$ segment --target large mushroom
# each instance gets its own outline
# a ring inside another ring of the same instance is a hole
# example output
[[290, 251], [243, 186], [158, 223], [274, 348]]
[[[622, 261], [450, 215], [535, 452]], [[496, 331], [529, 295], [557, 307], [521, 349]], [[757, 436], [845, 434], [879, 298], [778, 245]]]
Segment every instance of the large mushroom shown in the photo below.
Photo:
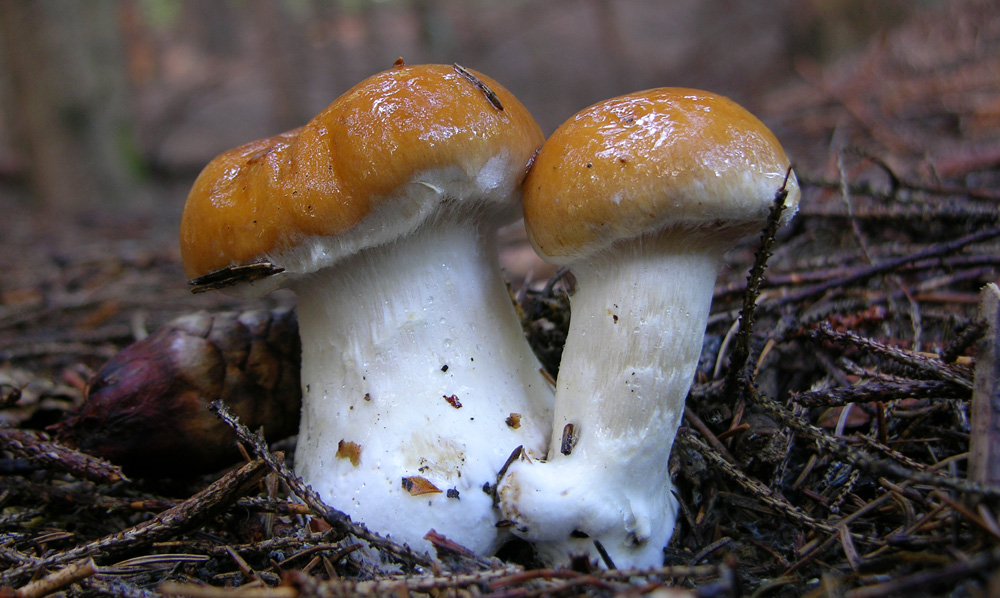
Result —
[[303, 412], [295, 459], [295, 470], [326, 500], [372, 528], [423, 552], [432, 546], [424, 537], [431, 529], [478, 553], [490, 553], [501, 539], [492, 492], [498, 471], [518, 445], [544, 450], [551, 420], [552, 393], [525, 338], [500, 270], [494, 241], [497, 227], [520, 217], [520, 186], [543, 137], [531, 115], [507, 90], [485, 76], [458, 66], [398, 64], [357, 84], [301, 129], [245, 145], [218, 156], [199, 176], [185, 206], [180, 234], [184, 268], [189, 277], [257, 269], [280, 273], [241, 285], [259, 293], [284, 284], [296, 293], [302, 345]]
[[673, 531], [677, 507], [668, 471], [668, 458], [702, 346], [715, 281], [725, 252], [746, 235], [760, 231], [783, 183], [787, 192], [782, 220], [788, 222], [797, 207], [799, 191], [787, 157], [772, 133], [750, 113], [726, 98], [697, 90], [660, 88], [615, 98], [584, 109], [557, 129], [536, 158], [524, 187], [525, 222], [532, 245], [545, 260], [571, 268], [578, 285], [571, 299], [572, 317], [558, 377], [552, 438], [544, 461], [527, 453], [511, 465], [499, 487], [500, 505], [516, 534], [534, 543], [546, 563], [565, 564], [573, 554], [600, 555], [599, 543], [617, 567], [657, 566], [663, 563], [663, 550]]

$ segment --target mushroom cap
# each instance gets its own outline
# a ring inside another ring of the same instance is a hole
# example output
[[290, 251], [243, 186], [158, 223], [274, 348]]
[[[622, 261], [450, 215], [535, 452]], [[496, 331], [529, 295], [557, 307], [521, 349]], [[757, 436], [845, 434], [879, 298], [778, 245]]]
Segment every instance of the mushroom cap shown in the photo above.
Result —
[[[523, 187], [524, 221], [532, 244], [544, 259], [563, 266], [607, 248], [617, 241], [663, 231], [711, 235], [713, 239], [732, 239], [732, 243], [761, 228], [789, 171], [789, 161], [776, 138], [756, 117], [727, 98], [702, 91], [678, 88], [658, 88], [609, 99], [581, 111], [557, 128], [536, 157]], [[788, 177], [783, 224], [793, 216], [800, 194], [794, 173]]]
[[365, 248], [387, 243], [414, 230], [446, 204], [460, 204], [478, 213], [492, 209], [517, 217], [518, 191], [532, 157], [545, 139], [533, 117], [512, 94], [487, 76], [454, 65], [403, 65], [400, 60], [393, 68], [366, 79], [340, 97], [302, 128], [231, 149], [211, 161], [198, 177], [188, 197], [181, 222], [180, 241], [184, 271], [190, 279], [228, 267], [266, 260], [293, 273], [309, 273]]

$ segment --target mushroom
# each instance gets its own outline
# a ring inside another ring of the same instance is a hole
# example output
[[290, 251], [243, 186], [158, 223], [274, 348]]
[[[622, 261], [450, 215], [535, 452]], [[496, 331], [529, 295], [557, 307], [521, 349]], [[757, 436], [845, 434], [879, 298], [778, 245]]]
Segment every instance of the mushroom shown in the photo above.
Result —
[[[254, 293], [285, 285], [297, 294], [302, 352], [303, 411], [295, 459], [295, 471], [324, 498], [370, 528], [423, 552], [432, 546], [424, 537], [431, 529], [479, 554], [490, 553], [502, 539], [493, 494], [498, 472], [518, 445], [544, 450], [551, 420], [552, 390], [526, 340], [499, 267], [495, 237], [497, 227], [520, 217], [520, 185], [543, 137], [531, 114], [506, 90], [488, 77], [458, 66], [397, 64], [392, 69], [372, 76], [349, 90], [301, 129], [248, 144], [220, 155], [199, 175], [185, 205], [180, 234], [184, 266], [188, 277], [266, 266], [272, 276], [240, 285]], [[519, 426], [507, 424], [517, 413]]]
[[572, 316], [558, 376], [552, 438], [544, 461], [527, 451], [510, 466], [498, 488], [501, 509], [517, 535], [534, 543], [546, 564], [565, 564], [571, 555], [603, 556], [617, 567], [659, 566], [674, 526], [677, 508], [668, 471], [668, 458], [701, 351], [714, 285], [725, 252], [746, 235], [760, 231], [784, 182], [787, 193], [782, 220], [787, 223], [797, 208], [799, 191], [787, 157], [772, 133], [750, 113], [726, 98], [697, 90], [660, 88], [614, 98], [585, 109], [559, 127], [536, 158], [523, 187], [525, 223], [532, 246], [547, 261], [571, 268], [578, 285], [571, 299]]

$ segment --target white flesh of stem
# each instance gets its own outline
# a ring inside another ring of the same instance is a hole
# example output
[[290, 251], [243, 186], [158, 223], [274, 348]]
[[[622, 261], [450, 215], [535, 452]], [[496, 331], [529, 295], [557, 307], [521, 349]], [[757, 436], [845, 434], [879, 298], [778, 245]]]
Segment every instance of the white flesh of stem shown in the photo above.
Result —
[[[492, 228], [482, 232], [469, 222], [434, 221], [414, 233], [391, 244], [367, 250], [295, 283], [302, 340], [303, 415], [295, 461], [296, 470], [325, 500], [375, 530], [424, 552], [432, 546], [422, 538], [431, 528], [481, 555], [494, 550], [503, 538], [495, 526], [499, 514], [483, 485], [495, 486], [498, 472], [517, 445], [543, 452], [550, 431], [552, 391], [525, 339], [498, 266]], [[422, 478], [441, 491], [415, 495], [403, 487], [403, 478]], [[350, 460], [351, 446], [358, 447], [356, 465]], [[515, 427], [510, 414], [520, 415]]]

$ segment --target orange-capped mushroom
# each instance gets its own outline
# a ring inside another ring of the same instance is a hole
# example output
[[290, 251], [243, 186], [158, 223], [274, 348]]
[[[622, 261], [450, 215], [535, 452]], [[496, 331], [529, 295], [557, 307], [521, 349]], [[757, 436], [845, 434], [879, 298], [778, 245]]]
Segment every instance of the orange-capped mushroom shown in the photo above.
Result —
[[583, 110], [556, 130], [535, 160], [524, 186], [525, 222], [531, 242], [540, 255], [553, 263], [570, 266], [578, 282], [571, 300], [572, 317], [557, 382], [553, 431], [545, 460], [530, 455], [511, 464], [498, 487], [501, 509], [517, 535], [535, 544], [544, 562], [565, 565], [573, 555], [587, 554], [625, 568], [659, 566], [677, 514], [668, 469], [669, 454], [701, 351], [715, 281], [725, 252], [746, 235], [761, 230], [782, 189], [786, 192], [782, 222], [788, 222], [796, 210], [800, 191], [781, 145], [761, 122], [731, 100], [710, 93], [688, 89], [660, 88], [610, 99]]
[[[495, 243], [496, 228], [520, 216], [520, 186], [543, 137], [533, 118], [511, 93], [488, 77], [456, 65], [397, 65], [354, 86], [302, 128], [226, 152], [210, 163], [192, 188], [181, 225], [181, 245], [186, 275], [196, 278], [262, 261], [274, 266], [263, 279], [241, 282], [241, 291], [263, 292], [283, 284], [297, 293], [302, 351], [303, 412], [294, 466], [305, 482], [353, 518], [420, 551], [432, 548], [424, 537], [431, 528], [478, 553], [489, 553], [502, 541], [492, 497], [482, 492], [517, 445], [542, 450], [547, 440], [552, 394], [524, 337], [500, 271]], [[446, 493], [407, 493], [399, 480], [422, 479], [435, 487], [459, 490], [462, 500], [448, 500]], [[524, 414], [519, 429], [503, 424], [510, 412]], [[344, 438], [360, 450], [345, 459]], [[462, 409], [444, 399], [460, 395]]]

